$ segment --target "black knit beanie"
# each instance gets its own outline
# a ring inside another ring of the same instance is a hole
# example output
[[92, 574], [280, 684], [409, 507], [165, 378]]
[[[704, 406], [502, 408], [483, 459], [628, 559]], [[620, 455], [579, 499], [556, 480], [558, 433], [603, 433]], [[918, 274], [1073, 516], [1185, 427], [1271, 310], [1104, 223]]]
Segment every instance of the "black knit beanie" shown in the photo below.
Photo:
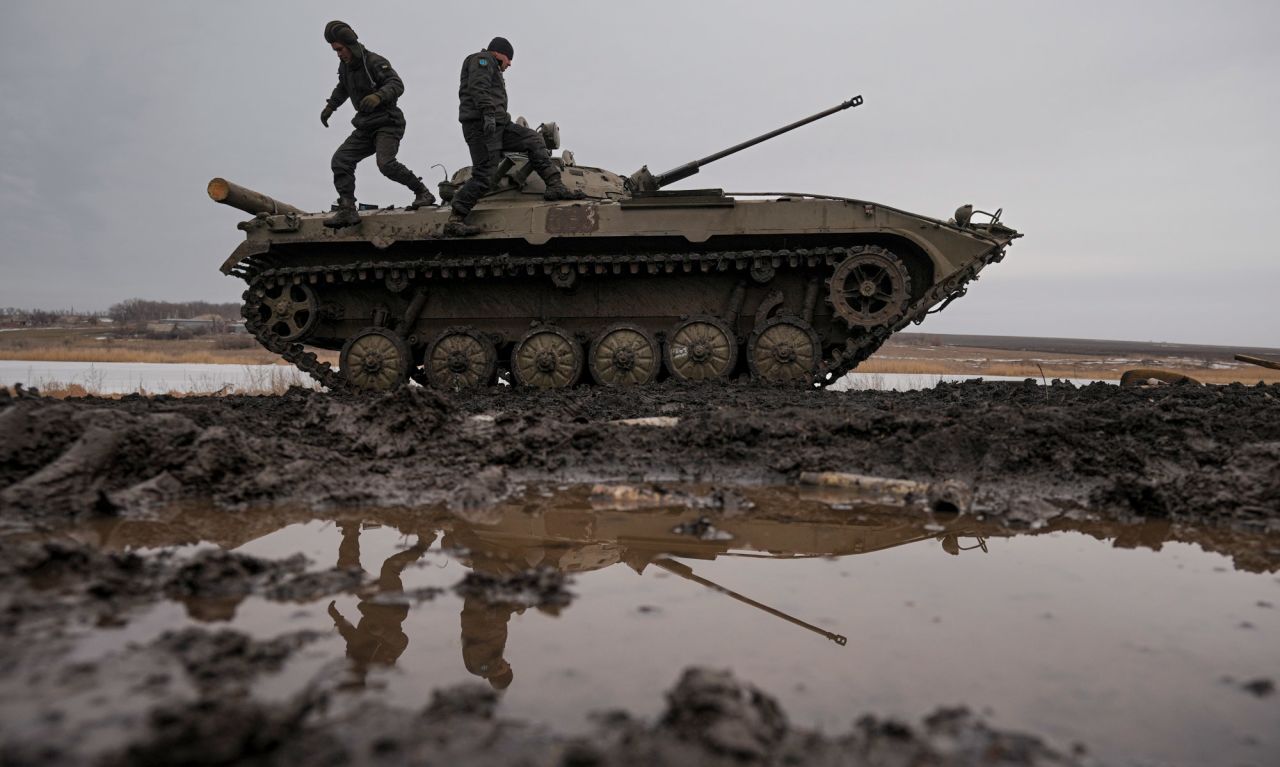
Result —
[[505, 37], [496, 37], [487, 45], [486, 50], [503, 54], [509, 59], [514, 59], [514, 50], [512, 45]]

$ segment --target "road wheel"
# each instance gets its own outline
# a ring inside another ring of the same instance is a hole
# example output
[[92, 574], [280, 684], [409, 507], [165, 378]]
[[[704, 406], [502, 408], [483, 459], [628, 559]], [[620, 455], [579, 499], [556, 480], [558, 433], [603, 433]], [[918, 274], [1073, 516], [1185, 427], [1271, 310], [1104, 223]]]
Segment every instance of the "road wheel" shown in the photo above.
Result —
[[809, 324], [797, 318], [787, 317], [776, 317], [754, 330], [747, 342], [747, 361], [752, 374], [757, 379], [775, 382], [812, 382], [822, 355], [819, 338]]
[[664, 355], [667, 368], [674, 377], [689, 381], [720, 379], [726, 378], [733, 373], [737, 360], [738, 342], [728, 324], [716, 317], [704, 316], [691, 318], [678, 323], [670, 333], [664, 351]]
[[402, 386], [407, 382], [412, 361], [409, 346], [398, 334], [384, 328], [373, 327], [362, 330], [346, 342], [340, 354], [340, 368], [347, 381], [355, 388], [367, 391], [388, 391]]
[[619, 387], [649, 384], [655, 380], [661, 366], [659, 345], [652, 335], [638, 325], [627, 323], [618, 323], [606, 328], [592, 341], [587, 358], [591, 373], [596, 382], [604, 386]]
[[432, 385], [443, 389], [456, 390], [485, 386], [491, 384], [496, 373], [497, 356], [494, 344], [486, 335], [471, 327], [450, 327], [441, 332], [428, 346], [424, 359], [424, 366], [427, 379]]
[[554, 326], [544, 325], [529, 331], [516, 343], [512, 352], [511, 363], [512, 372], [518, 384], [540, 388], [566, 388], [577, 382], [583, 370], [584, 357], [581, 345], [570, 333]]

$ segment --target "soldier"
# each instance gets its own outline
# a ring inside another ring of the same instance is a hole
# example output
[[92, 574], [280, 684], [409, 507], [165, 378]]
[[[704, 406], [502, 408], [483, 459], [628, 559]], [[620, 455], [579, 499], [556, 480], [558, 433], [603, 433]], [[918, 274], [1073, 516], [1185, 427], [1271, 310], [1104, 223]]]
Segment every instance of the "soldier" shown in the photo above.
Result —
[[533, 168], [546, 182], [545, 200], [583, 199], [585, 194], [565, 187], [540, 135], [534, 131], [511, 121], [503, 73], [511, 64], [514, 54], [513, 46], [504, 37], [495, 37], [484, 50], [470, 55], [464, 60], [461, 72], [459, 95], [459, 118], [472, 160], [471, 177], [452, 199], [452, 212], [444, 231], [446, 236], [469, 236], [479, 233], [479, 228], [465, 223], [465, 219], [479, 199], [489, 191], [501, 154], [504, 150], [526, 152]]
[[404, 90], [403, 82], [387, 60], [358, 43], [358, 36], [350, 26], [340, 21], [331, 21], [325, 26], [324, 37], [339, 57], [338, 81], [321, 114], [321, 122], [327, 128], [329, 117], [348, 98], [357, 111], [351, 122], [355, 129], [333, 155], [331, 165], [339, 200], [337, 212], [323, 222], [326, 227], [337, 228], [359, 225], [360, 219], [356, 208], [354, 171], [359, 161], [376, 154], [378, 169], [388, 178], [409, 187], [416, 195], [408, 209], [434, 205], [436, 201], [421, 179], [395, 158], [406, 127], [405, 115], [395, 104]]

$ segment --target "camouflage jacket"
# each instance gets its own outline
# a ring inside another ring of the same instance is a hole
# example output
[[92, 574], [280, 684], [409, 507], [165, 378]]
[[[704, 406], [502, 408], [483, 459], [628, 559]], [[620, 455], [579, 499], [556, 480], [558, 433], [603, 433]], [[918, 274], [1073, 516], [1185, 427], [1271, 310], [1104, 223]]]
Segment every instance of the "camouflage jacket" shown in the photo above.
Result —
[[[335, 109], [349, 99], [357, 112], [350, 122], [355, 128], [370, 129], [391, 126], [404, 126], [406, 122], [403, 113], [396, 104], [398, 97], [404, 93], [404, 84], [387, 59], [361, 46], [353, 45], [351, 49], [356, 58], [349, 64], [340, 62], [338, 70], [338, 82], [327, 102], [330, 108]], [[374, 92], [382, 98], [381, 104], [370, 113], [359, 112], [359, 104], [362, 99]]]
[[489, 51], [480, 51], [469, 56], [464, 60], [461, 71], [459, 94], [459, 121], [481, 120], [485, 114], [493, 114], [499, 124], [510, 122], [505, 81], [497, 60]]

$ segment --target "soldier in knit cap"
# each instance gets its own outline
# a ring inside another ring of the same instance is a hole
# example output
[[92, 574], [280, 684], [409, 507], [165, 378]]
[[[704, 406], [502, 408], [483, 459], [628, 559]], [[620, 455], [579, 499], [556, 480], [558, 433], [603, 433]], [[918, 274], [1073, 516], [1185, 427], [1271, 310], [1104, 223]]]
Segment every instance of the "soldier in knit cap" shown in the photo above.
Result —
[[560, 172], [552, 163], [544, 141], [538, 133], [511, 121], [503, 73], [511, 64], [514, 54], [513, 45], [504, 37], [495, 37], [484, 50], [466, 57], [462, 65], [459, 94], [459, 119], [472, 161], [471, 177], [451, 200], [452, 213], [444, 231], [446, 236], [470, 236], [479, 232], [478, 227], [467, 224], [465, 219], [479, 199], [491, 189], [493, 175], [504, 151], [525, 152], [531, 165], [546, 183], [545, 200], [584, 199], [583, 192], [566, 188], [561, 180]]
[[325, 26], [324, 37], [339, 57], [338, 81], [321, 114], [321, 122], [326, 127], [334, 111], [348, 99], [357, 111], [351, 122], [354, 130], [333, 155], [331, 166], [339, 199], [337, 212], [324, 221], [325, 226], [336, 228], [359, 225], [360, 221], [355, 200], [355, 167], [362, 160], [374, 154], [379, 169], [386, 177], [410, 188], [416, 194], [408, 209], [434, 205], [436, 201], [421, 179], [396, 158], [407, 121], [395, 102], [404, 91], [404, 84], [387, 59], [362, 46], [354, 30], [342, 21], [331, 21]]

